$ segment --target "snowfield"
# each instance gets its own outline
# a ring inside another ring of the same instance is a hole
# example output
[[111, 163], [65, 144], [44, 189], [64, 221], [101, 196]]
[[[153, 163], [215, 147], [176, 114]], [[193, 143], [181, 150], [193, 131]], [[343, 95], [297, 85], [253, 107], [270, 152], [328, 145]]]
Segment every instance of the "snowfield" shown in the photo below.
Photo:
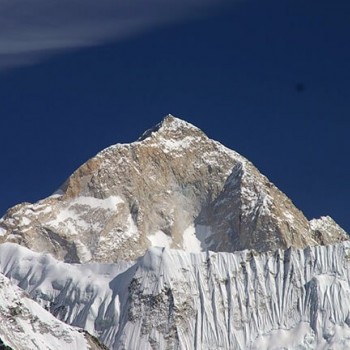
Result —
[[71, 350], [101, 350], [104, 348], [98, 345], [93, 339], [84, 332], [66, 324], [60, 321], [34, 301], [22, 290], [10, 282], [4, 275], [0, 274], [0, 338], [3, 344], [17, 350], [56, 350], [60, 349]]
[[36, 253], [15, 244], [5, 243], [0, 246], [0, 262], [2, 272], [12, 281], [27, 291], [34, 299], [60, 319], [72, 325], [81, 327], [97, 336], [111, 349], [341, 349], [350, 349], [350, 276], [349, 272], [350, 242], [335, 245], [310, 247], [303, 250], [293, 249], [264, 253], [245, 251], [234, 253], [192, 253], [164, 248], [151, 248], [138, 261], [131, 263], [73, 265], [60, 262], [50, 256]]

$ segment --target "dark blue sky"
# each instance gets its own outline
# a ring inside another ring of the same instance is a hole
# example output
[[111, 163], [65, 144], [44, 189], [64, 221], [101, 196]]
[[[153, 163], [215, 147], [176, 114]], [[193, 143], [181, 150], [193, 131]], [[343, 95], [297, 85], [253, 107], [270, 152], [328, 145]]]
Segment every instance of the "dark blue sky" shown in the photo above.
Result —
[[160, 121], [164, 115], [171, 113], [198, 126], [210, 136], [247, 157], [284, 192], [310, 218], [329, 214], [350, 233], [350, 223], [348, 199], [350, 195], [350, 166], [348, 161], [350, 148], [350, 50], [349, 45], [350, 23], [350, 1], [340, 0], [327, 1], [289, 0], [246, 0], [213, 9], [211, 16], [192, 16], [142, 31], [135, 35], [99, 46], [54, 54], [33, 65], [3, 69], [0, 73], [1, 153], [0, 214], [14, 204], [24, 201], [35, 201], [50, 194], [81, 164], [105, 147], [118, 142], [132, 142], [145, 130]]

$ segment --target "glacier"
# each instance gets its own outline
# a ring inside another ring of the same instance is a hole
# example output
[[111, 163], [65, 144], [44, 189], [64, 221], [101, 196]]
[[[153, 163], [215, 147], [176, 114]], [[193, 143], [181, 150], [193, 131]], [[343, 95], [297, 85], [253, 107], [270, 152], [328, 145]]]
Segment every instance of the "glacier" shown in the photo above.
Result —
[[104, 350], [105, 348], [101, 343], [82, 330], [68, 325], [60, 321], [30, 298], [24, 291], [10, 282], [10, 280], [0, 273], [0, 349], [33, 350], [55, 350], [64, 348], [66, 350]]
[[293, 248], [264, 253], [246, 250], [233, 253], [215, 252], [193, 253], [159, 247], [149, 248], [145, 255], [133, 262], [120, 262], [112, 264], [69, 264], [55, 260], [52, 256], [33, 252], [13, 243], [0, 244], [0, 258], [1, 272], [12, 281], [29, 293], [31, 297], [61, 320], [84, 329], [96, 336], [111, 349], [300, 349], [350, 349], [350, 241], [338, 244], [308, 247], [304, 249]]

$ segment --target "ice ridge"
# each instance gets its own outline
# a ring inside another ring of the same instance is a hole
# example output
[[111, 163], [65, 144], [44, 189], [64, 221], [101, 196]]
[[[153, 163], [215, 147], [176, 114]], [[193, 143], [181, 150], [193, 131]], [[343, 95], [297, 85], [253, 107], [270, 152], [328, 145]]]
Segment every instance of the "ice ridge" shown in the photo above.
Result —
[[97, 336], [111, 349], [274, 349], [350, 349], [350, 276], [349, 272], [350, 242], [334, 245], [309, 247], [302, 250], [293, 248], [273, 252], [259, 253], [247, 250], [234, 253], [191, 253], [163, 248], [150, 248], [143, 257], [133, 264], [122, 263], [112, 264], [85, 264], [72, 266], [12, 244], [0, 245], [1, 269], [10, 279], [29, 292], [31, 296], [62, 320], [85, 329]]

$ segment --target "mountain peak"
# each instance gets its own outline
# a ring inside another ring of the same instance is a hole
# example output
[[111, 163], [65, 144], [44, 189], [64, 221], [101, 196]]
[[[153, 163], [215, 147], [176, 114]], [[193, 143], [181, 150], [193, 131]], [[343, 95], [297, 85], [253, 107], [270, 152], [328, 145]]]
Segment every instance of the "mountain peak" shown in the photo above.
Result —
[[190, 129], [194, 129], [199, 130], [198, 128], [188, 122], [187, 122], [184, 120], [174, 116], [171, 114], [167, 114], [160, 123], [161, 127], [165, 128], [169, 130], [175, 130]]
[[160, 134], [163, 138], [170, 139], [177, 138], [175, 139], [183, 138], [189, 135], [196, 135], [205, 136], [205, 134], [197, 127], [185, 121], [170, 114], [169, 114], [164, 117], [162, 121], [146, 131], [142, 135], [137, 141], [142, 141], [152, 136], [158, 135]]
[[347, 240], [346, 233], [332, 221], [328, 220], [311, 224], [286, 196], [274, 186], [246, 159], [206, 136], [201, 130], [191, 124], [168, 114], [159, 124], [145, 132], [138, 141], [125, 145], [118, 144], [108, 148], [89, 160], [73, 173], [61, 188], [62, 194], [50, 197], [36, 204], [23, 204], [10, 209], [0, 223], [0, 241], [9, 241], [22, 244], [34, 250], [50, 252], [60, 259], [71, 262], [131, 260], [141, 256], [150, 246], [160, 246], [194, 252], [206, 251], [229, 252], [246, 249], [265, 251], [291, 247], [302, 248], [309, 245], [326, 244]]

